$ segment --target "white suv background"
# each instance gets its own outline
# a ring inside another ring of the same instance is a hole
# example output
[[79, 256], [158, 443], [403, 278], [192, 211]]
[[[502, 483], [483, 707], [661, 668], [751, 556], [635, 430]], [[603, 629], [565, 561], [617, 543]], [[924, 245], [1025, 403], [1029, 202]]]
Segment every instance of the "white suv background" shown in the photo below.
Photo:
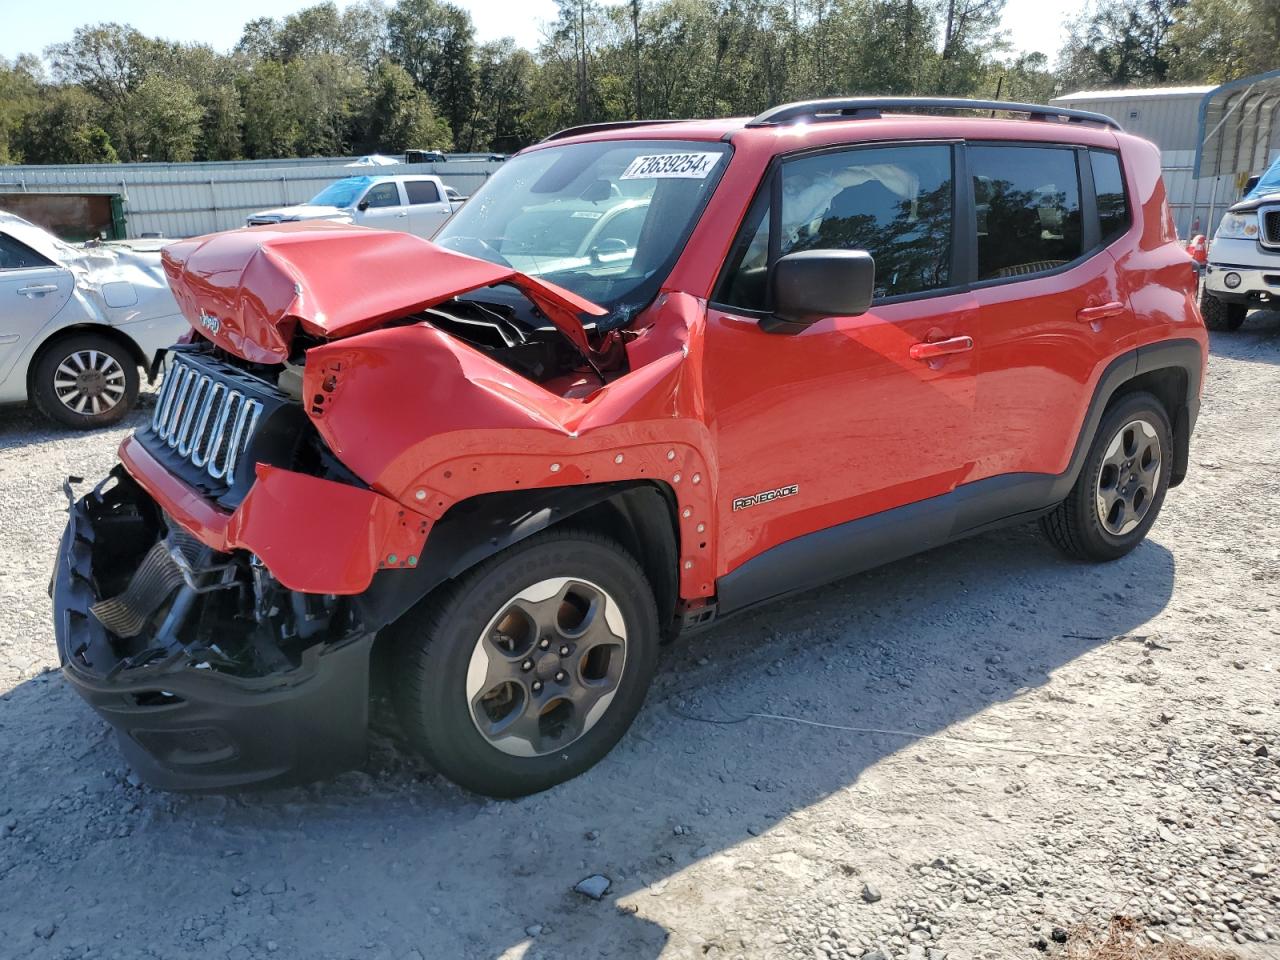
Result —
[[1201, 308], [1207, 326], [1211, 329], [1232, 331], [1240, 328], [1250, 308], [1274, 305], [1280, 298], [1280, 194], [1269, 194], [1239, 202], [1229, 208], [1212, 240], [1205, 274]]
[[464, 199], [435, 175], [399, 175], [395, 176], [352, 176], [334, 182], [306, 203], [260, 211], [246, 218], [248, 227], [311, 219], [327, 219], [413, 234], [428, 239], [460, 207]]

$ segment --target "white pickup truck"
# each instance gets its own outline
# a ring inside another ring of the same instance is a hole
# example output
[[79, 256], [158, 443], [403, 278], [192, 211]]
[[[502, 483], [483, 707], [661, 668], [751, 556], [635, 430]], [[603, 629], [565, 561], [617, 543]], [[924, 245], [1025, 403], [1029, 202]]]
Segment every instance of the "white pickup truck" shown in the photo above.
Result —
[[1210, 245], [1201, 300], [1201, 311], [1209, 329], [1234, 331], [1243, 324], [1249, 309], [1259, 307], [1274, 307], [1280, 300], [1280, 160], [1277, 160], [1243, 199], [1227, 210]]
[[261, 211], [246, 218], [248, 227], [311, 219], [327, 219], [410, 233], [429, 239], [466, 200], [435, 175], [364, 175], [344, 178], [331, 184], [306, 203]]

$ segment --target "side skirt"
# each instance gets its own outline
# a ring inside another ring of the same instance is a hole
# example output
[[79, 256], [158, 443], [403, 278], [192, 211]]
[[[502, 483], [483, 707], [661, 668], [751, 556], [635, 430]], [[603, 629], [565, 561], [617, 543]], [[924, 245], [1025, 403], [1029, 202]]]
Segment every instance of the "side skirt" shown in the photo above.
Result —
[[1016, 474], [985, 479], [963, 486], [947, 494], [888, 510], [789, 540], [753, 558], [717, 581], [717, 616], [723, 616], [802, 591], [998, 527], [1034, 519], [1058, 502], [1044, 498], [1052, 496], [1060, 478], [1054, 475]]

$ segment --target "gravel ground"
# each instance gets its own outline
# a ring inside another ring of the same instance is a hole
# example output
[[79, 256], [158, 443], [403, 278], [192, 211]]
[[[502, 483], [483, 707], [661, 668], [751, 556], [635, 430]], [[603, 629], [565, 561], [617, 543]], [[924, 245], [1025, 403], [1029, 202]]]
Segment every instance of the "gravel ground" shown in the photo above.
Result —
[[[80, 435], [61, 433], [23, 412], [0, 412], [0, 764], [0, 955], [5, 957], [452, 958], [1001, 958], [1057, 953], [1080, 926], [1102, 930], [1116, 913], [1140, 919], [1147, 939], [1225, 945], [1242, 957], [1277, 956], [1280, 946], [1280, 477], [1280, 314], [1256, 314], [1239, 334], [1217, 336], [1189, 480], [1171, 494], [1150, 539], [1128, 558], [1104, 567], [1065, 562], [1030, 528], [980, 537], [786, 601], [669, 649], [647, 706], [624, 742], [588, 776], [521, 802], [483, 802], [446, 784], [381, 729], [367, 768], [312, 787], [228, 796], [172, 796], [138, 785], [101, 723], [56, 674], [46, 586], [63, 517], [62, 480], [69, 472], [96, 479], [110, 466], [123, 429]], [[593, 875], [606, 891], [597, 900], [573, 888]]]

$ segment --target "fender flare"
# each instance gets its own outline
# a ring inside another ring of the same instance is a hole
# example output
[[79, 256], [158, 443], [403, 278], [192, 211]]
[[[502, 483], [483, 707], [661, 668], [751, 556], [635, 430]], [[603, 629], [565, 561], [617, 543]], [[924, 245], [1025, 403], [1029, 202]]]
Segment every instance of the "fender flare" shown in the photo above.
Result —
[[[1066, 470], [1058, 474], [1012, 473], [990, 478], [957, 488], [957, 512], [951, 535], [951, 540], [1020, 518], [1030, 519], [1064, 500], [1077, 480], [1101, 421], [1112, 400], [1145, 376], [1167, 370], [1178, 370], [1185, 375], [1185, 394], [1167, 399], [1174, 440], [1171, 486], [1181, 482], [1187, 472], [1189, 440], [1199, 412], [1204, 351], [1199, 341], [1187, 338], [1159, 342], [1131, 350], [1109, 362], [1097, 380]], [[993, 502], [992, 491], [1000, 492]]]
[[678, 599], [678, 534], [673, 496], [652, 480], [564, 486], [482, 494], [457, 503], [431, 528], [417, 567], [379, 571], [366, 591], [353, 599], [364, 628], [375, 631], [397, 620], [433, 590], [503, 550], [568, 519], [609, 503], [619, 511], [621, 523], [633, 534], [624, 543], [649, 576], [663, 626], [672, 622]]

